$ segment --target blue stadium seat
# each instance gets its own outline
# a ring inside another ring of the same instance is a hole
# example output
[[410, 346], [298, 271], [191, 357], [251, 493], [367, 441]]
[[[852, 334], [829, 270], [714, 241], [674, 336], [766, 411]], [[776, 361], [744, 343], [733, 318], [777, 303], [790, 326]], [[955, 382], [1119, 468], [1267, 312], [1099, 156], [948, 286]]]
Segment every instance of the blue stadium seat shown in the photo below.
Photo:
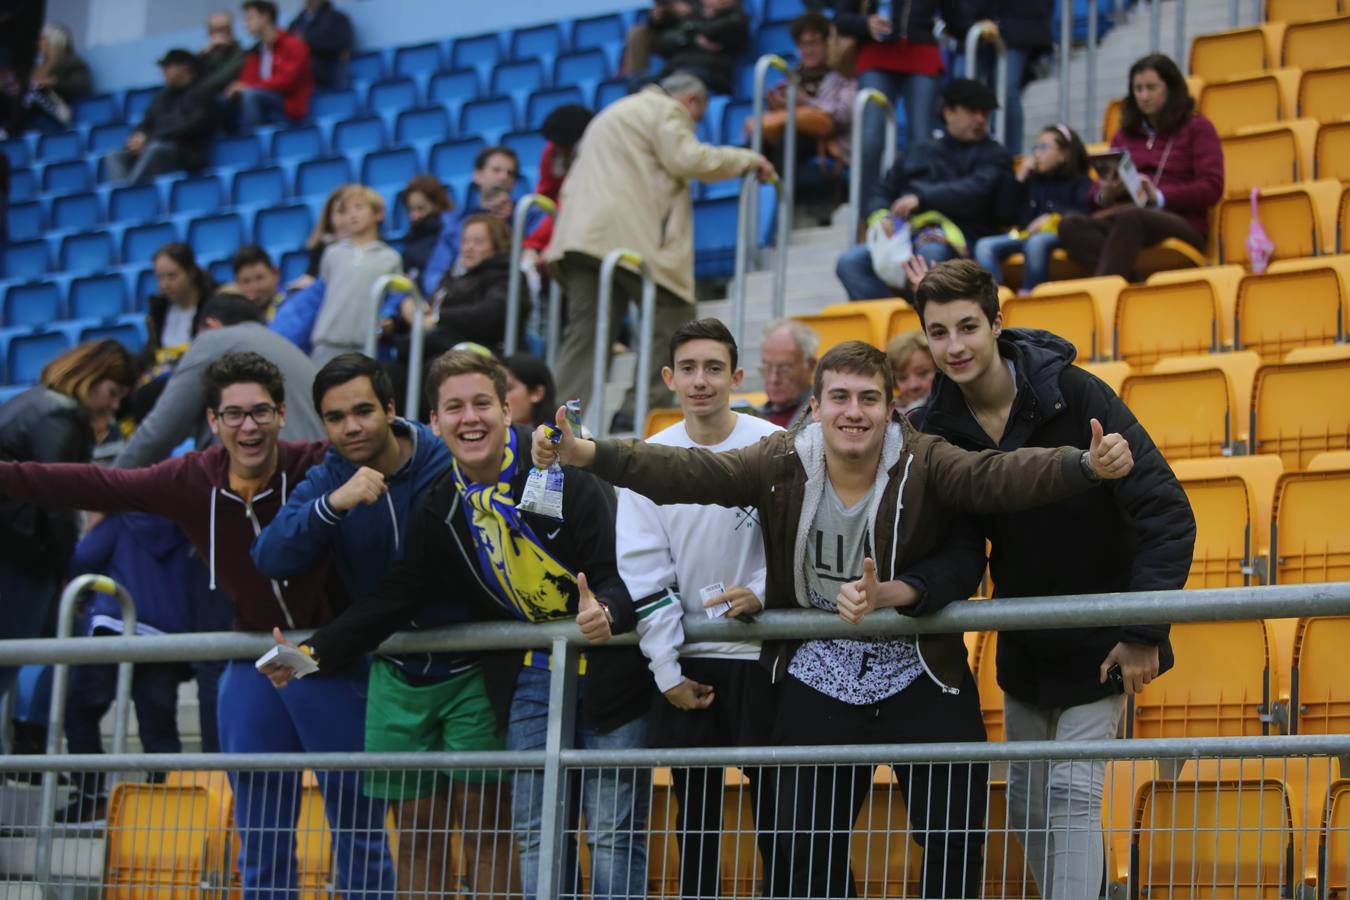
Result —
[[296, 171], [296, 182], [294, 197], [325, 196], [337, 186], [353, 181], [350, 163], [346, 157], [330, 157], [301, 162]]
[[204, 265], [213, 281], [218, 284], [229, 284], [233, 279], [233, 268], [229, 259], [218, 259]]
[[138, 353], [146, 343], [147, 337], [146, 323], [143, 316], [133, 314], [119, 317], [116, 321], [103, 323], [82, 328], [79, 333], [80, 342], [107, 339], [119, 341], [132, 353]]
[[303, 203], [283, 206], [274, 206], [260, 210], [255, 217], [253, 229], [253, 242], [264, 247], [300, 247], [307, 238], [313, 226], [313, 215], [309, 207]]
[[[0, 386], [0, 405], [31, 388], [31, 385], [21, 384]], [[0, 356], [2, 356], [2, 350], [8, 343], [7, 337], [0, 346]]]
[[394, 113], [400, 110], [413, 108], [419, 104], [417, 83], [411, 77], [399, 77], [376, 82], [370, 86], [367, 96], [367, 109], [373, 113], [389, 112]]
[[409, 109], [399, 113], [396, 121], [395, 132], [395, 140], [399, 145], [418, 142], [434, 142], [447, 139], [451, 131], [450, 119], [445, 109], [439, 106], [432, 106], [415, 109]]
[[401, 47], [394, 51], [394, 74], [401, 76], [415, 76], [426, 77], [442, 68], [441, 46], [434, 42]]
[[523, 109], [525, 97], [532, 92], [546, 87], [544, 68], [538, 60], [524, 60], [520, 61], [499, 63], [494, 69], [490, 83], [491, 94], [506, 94], [517, 98], [519, 104]]
[[463, 68], [473, 68], [477, 70], [482, 84], [487, 84], [491, 70], [501, 57], [501, 47], [497, 34], [485, 34], [476, 36], [462, 37], [454, 40], [450, 58], [451, 66], [456, 69]]
[[587, 95], [593, 97], [599, 84], [609, 77], [611, 68], [605, 53], [601, 49], [590, 48], [576, 50], [559, 56], [554, 66], [553, 83], [559, 86], [577, 86]]
[[187, 241], [193, 248], [199, 259], [208, 259], [229, 257], [243, 244], [243, 225], [240, 216], [234, 212], [193, 219], [189, 224], [187, 232]]
[[255, 135], [216, 138], [212, 143], [210, 160], [211, 166], [222, 167], [254, 167], [260, 164], [263, 155], [261, 141]]
[[761, 25], [754, 35], [756, 56], [768, 53], [774, 53], [787, 57], [792, 57], [795, 53], [795, 46], [791, 37], [789, 23], [784, 21], [774, 21]]
[[0, 321], [5, 328], [20, 327], [41, 327], [50, 322], [62, 318], [62, 293], [59, 285], [50, 281], [39, 281], [10, 286], [5, 292], [3, 300], [3, 316]]
[[280, 273], [280, 280], [283, 285], [305, 274], [309, 263], [309, 252], [303, 248], [286, 252], [281, 255], [278, 266]]
[[247, 206], [277, 203], [282, 201], [288, 196], [286, 175], [280, 167], [276, 166], [250, 169], [238, 172], [234, 175], [232, 187], [233, 204]]
[[159, 222], [128, 227], [124, 233], [121, 258], [127, 263], [132, 264], [150, 266], [155, 252], [164, 244], [180, 240], [179, 235], [173, 224], [169, 222]]
[[8, 157], [11, 167], [15, 169], [29, 166], [32, 161], [32, 154], [26, 141], [21, 138], [11, 138], [0, 142], [0, 151]]
[[171, 213], [208, 213], [217, 210], [225, 204], [224, 190], [218, 177], [214, 175], [205, 175], [197, 177], [183, 178], [172, 183], [169, 196], [169, 208]]
[[155, 96], [162, 89], [156, 86], [130, 90], [126, 93], [124, 108], [124, 121], [135, 127], [141, 122], [147, 109]]
[[135, 275], [135, 290], [134, 295], [136, 303], [136, 309], [142, 312], [146, 310], [148, 298], [158, 292], [158, 280], [152, 267], [138, 269]]
[[384, 146], [386, 137], [384, 123], [380, 116], [367, 116], [359, 118], [342, 121], [335, 125], [332, 136], [332, 146], [335, 153], [361, 154], [380, 149]]
[[609, 62], [611, 72], [619, 69], [619, 58], [626, 36], [626, 30], [622, 17], [616, 14], [577, 19], [573, 24], [571, 45], [574, 50], [597, 49], [603, 50]]
[[369, 83], [384, 77], [385, 69], [383, 54], [379, 50], [365, 53], [354, 55], [349, 64], [349, 73], [352, 80], [358, 83]]
[[41, 237], [43, 233], [42, 208], [40, 203], [36, 201], [21, 203], [14, 203], [9, 206], [7, 213], [8, 237], [10, 241], [26, 241]]
[[52, 194], [65, 194], [89, 190], [93, 187], [93, 179], [88, 165], [84, 159], [49, 164], [42, 171], [42, 188], [44, 192]]
[[79, 132], [73, 131], [64, 131], [38, 135], [36, 153], [38, 159], [45, 163], [61, 162], [83, 158], [84, 152], [83, 143]]
[[115, 250], [112, 238], [107, 231], [94, 231], [70, 235], [62, 239], [59, 257], [61, 269], [76, 273], [89, 273], [101, 271], [115, 264]]
[[530, 129], [539, 129], [547, 115], [558, 107], [568, 104], [587, 105], [581, 89], [573, 86], [537, 91], [528, 98], [526, 122]]
[[444, 106], [452, 121], [456, 121], [463, 104], [478, 97], [481, 83], [480, 75], [475, 69], [468, 68], [436, 73], [430, 80], [428, 88], [428, 104]]
[[537, 180], [540, 158], [547, 141], [545, 137], [539, 131], [512, 132], [504, 136], [502, 143], [516, 152], [519, 159], [522, 174], [526, 172], [530, 173], [530, 181]]
[[432, 174], [443, 182], [449, 183], [471, 176], [475, 157], [487, 144], [482, 138], [476, 138], [441, 143], [432, 148], [429, 161], [429, 168]]
[[420, 169], [416, 152], [410, 148], [402, 147], [394, 149], [373, 152], [366, 155], [363, 161], [361, 171], [361, 182], [372, 187], [381, 188], [393, 187], [401, 189]]
[[11, 241], [0, 248], [4, 265], [0, 271], [0, 276], [12, 279], [34, 279], [42, 277], [48, 271], [49, 253], [46, 241], [41, 239], [26, 241]]
[[462, 107], [458, 132], [466, 137], [479, 136], [491, 144], [500, 143], [501, 135], [515, 127], [515, 112], [514, 105], [509, 97], [489, 97], [467, 103]]
[[749, 99], [731, 100], [722, 112], [720, 130], [714, 137], [714, 143], [736, 143], [744, 133], [744, 120], [753, 113], [753, 102]]
[[552, 65], [552, 61], [564, 48], [563, 33], [557, 24], [546, 24], [537, 26], [518, 29], [512, 34], [510, 45], [510, 57], [517, 60], [538, 59], [548, 70]]
[[699, 278], [728, 276], [734, 272], [735, 250], [735, 237], [737, 233], [738, 209], [738, 197], [695, 201], [693, 221], [693, 237], [695, 257], [695, 276]]
[[800, 0], [765, 0], [764, 19], [771, 22], [790, 20], [802, 14], [806, 11], [804, 3]]
[[323, 155], [323, 137], [318, 127], [313, 125], [305, 125], [277, 131], [272, 137], [271, 156], [272, 161], [303, 160], [312, 160]]
[[9, 198], [10, 202], [19, 202], [32, 200], [37, 197], [37, 182], [36, 177], [31, 169], [19, 169], [11, 172], [10, 183], [10, 193]]
[[722, 143], [720, 131], [722, 123], [722, 118], [729, 101], [728, 96], [715, 94], [709, 96], [708, 103], [703, 118], [696, 124], [696, 133], [700, 141], [707, 143], [718, 144]]
[[614, 102], [623, 98], [629, 93], [629, 85], [626, 79], [620, 78], [604, 80], [597, 86], [592, 109], [597, 112]]
[[77, 125], [92, 126], [105, 124], [117, 121], [121, 118], [116, 99], [113, 94], [102, 94], [81, 98], [73, 102], [71, 107], [73, 123]]
[[160, 192], [154, 184], [141, 184], [114, 188], [109, 194], [109, 220], [115, 222], [139, 222], [156, 218], [163, 213]]
[[314, 94], [311, 101], [310, 110], [311, 117], [315, 119], [342, 118], [354, 116], [361, 112], [359, 99], [355, 91], [350, 89], [339, 90], [319, 91]]
[[124, 314], [128, 305], [128, 291], [125, 279], [118, 273], [106, 273], [75, 278], [71, 281], [68, 301], [69, 313], [72, 318], [88, 318], [105, 319]]
[[132, 130], [131, 126], [121, 123], [108, 123], [91, 128], [88, 137], [88, 153], [100, 156], [122, 147]]
[[10, 340], [6, 356], [6, 372], [10, 383], [32, 384], [37, 381], [43, 367], [54, 358], [70, 348], [70, 339], [63, 331], [47, 331], [28, 335], [17, 335]]
[[736, 66], [733, 72], [732, 83], [732, 96], [738, 98], [748, 98], [753, 96], [754, 69], [752, 64], [745, 64]]

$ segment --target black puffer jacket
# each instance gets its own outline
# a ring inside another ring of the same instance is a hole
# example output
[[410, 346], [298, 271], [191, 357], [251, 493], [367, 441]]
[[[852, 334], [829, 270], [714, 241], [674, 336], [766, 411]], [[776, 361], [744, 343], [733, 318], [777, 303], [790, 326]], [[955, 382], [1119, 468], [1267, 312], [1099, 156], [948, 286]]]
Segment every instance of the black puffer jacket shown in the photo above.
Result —
[[201, 91], [199, 81], [183, 87], [164, 87], [152, 100], [136, 130], [146, 134], [150, 140], [172, 142], [182, 155], [185, 169], [194, 170], [204, 166], [208, 159], [210, 142], [216, 126], [215, 105], [214, 97]]
[[[458, 277], [446, 275], [431, 300], [439, 299], [439, 322], [434, 333], [447, 348], [460, 341], [473, 341], [495, 349], [501, 345], [505, 335], [507, 304], [510, 276], [508, 254], [488, 258]], [[522, 283], [520, 292], [521, 308], [518, 337], [523, 336], [525, 323], [532, 307], [527, 289]]]
[[[969, 24], [962, 3], [957, 0], [895, 0], [892, 4], [892, 34], [897, 40], [903, 38], [912, 43], [935, 44], [934, 27], [939, 17], [945, 22], [947, 33], [958, 36], [963, 35]], [[836, 10], [833, 20], [838, 33], [870, 42], [871, 38], [867, 23], [869, 18], [877, 9], [877, 0], [828, 0], [827, 5]]]
[[[31, 461], [53, 463], [88, 462], [92, 455], [94, 436], [87, 413], [74, 398], [38, 384], [0, 406], [0, 459], [8, 461]], [[0, 558], [37, 575], [63, 577], [78, 536], [74, 511], [68, 509], [46, 508], [0, 496]]]
[[[731, 81], [735, 64], [749, 43], [749, 19], [738, 4], [709, 16], [697, 13], [681, 19], [673, 18], [652, 26], [655, 33], [654, 51], [667, 59], [662, 76], [678, 71], [687, 71], [699, 76], [713, 93], [731, 93]], [[719, 47], [714, 50], [706, 49], [697, 43], [700, 36]]]
[[[1190, 505], [1177, 479], [1141, 424], [1107, 385], [1071, 363], [1076, 353], [1071, 344], [1049, 332], [1007, 329], [998, 340], [1000, 353], [1015, 366], [1017, 392], [1002, 441], [996, 446], [975, 421], [959, 388], [939, 372], [927, 404], [910, 417], [921, 429], [970, 450], [1072, 445], [1086, 449], [1090, 443], [1090, 418], [1099, 418], [1106, 433], [1119, 432], [1128, 440], [1136, 463], [1130, 475], [1058, 503], [1025, 512], [984, 517], [980, 523], [992, 543], [991, 574], [997, 597], [1010, 597], [1178, 589], [1185, 585], [1192, 559], [1196, 526]], [[998, 642], [998, 681], [1006, 693], [1044, 708], [1077, 705], [1108, 696], [1112, 688], [1099, 683], [1101, 662], [1119, 640], [1158, 645], [1164, 672], [1173, 662], [1167, 624], [1159, 625], [1002, 632]]]
[[1001, 37], [1006, 45], [1011, 48], [1033, 51], [1051, 48], [1055, 40], [1051, 30], [1051, 19], [1055, 5], [1053, 0], [965, 0], [966, 12], [965, 23], [967, 27], [975, 22], [988, 19], [998, 24]]
[[917, 212], [935, 211], [952, 220], [963, 233], [968, 243], [996, 232], [1003, 223], [1000, 219], [1008, 203], [1001, 199], [1000, 185], [1010, 177], [1011, 157], [1001, 144], [988, 138], [978, 142], [960, 142], [945, 133], [941, 138], [920, 143], [899, 158], [880, 180], [864, 208], [865, 214], [888, 208], [898, 198], [909, 193], [915, 194], [921, 202]]

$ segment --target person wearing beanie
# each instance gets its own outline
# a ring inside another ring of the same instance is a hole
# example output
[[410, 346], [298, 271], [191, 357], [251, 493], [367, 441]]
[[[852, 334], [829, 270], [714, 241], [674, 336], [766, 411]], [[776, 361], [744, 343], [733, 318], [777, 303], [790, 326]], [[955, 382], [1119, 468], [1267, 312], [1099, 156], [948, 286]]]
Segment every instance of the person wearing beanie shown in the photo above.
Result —
[[216, 127], [215, 104], [198, 90], [198, 58], [188, 50], [174, 47], [158, 61], [165, 86], [152, 100], [140, 122], [121, 148], [108, 152], [106, 162], [110, 180], [136, 184], [151, 180], [154, 176], [178, 170], [199, 168], [207, 163], [210, 141]]

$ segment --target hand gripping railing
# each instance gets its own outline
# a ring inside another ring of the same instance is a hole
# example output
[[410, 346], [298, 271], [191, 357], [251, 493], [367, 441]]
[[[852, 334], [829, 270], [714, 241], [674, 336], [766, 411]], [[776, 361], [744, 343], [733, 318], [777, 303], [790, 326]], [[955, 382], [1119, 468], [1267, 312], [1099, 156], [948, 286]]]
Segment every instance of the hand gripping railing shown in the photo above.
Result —
[[[777, 257], [784, 257], [792, 226], [795, 200], [795, 182], [797, 158], [797, 125], [795, 113], [797, 106], [797, 79], [790, 66], [783, 58], [775, 54], [766, 54], [757, 60], [754, 72], [751, 150], [763, 155], [763, 124], [767, 74], [770, 69], [778, 69], [785, 77], [787, 86], [785, 104], [789, 114], [786, 118], [782, 149], [782, 186], [778, 198]], [[759, 197], [756, 192], [751, 200], [755, 221], [759, 220]], [[753, 255], [757, 242], [751, 246]]]
[[[742, 343], [744, 336], [746, 299], [750, 258], [757, 243], [759, 228], [758, 180], [756, 172], [748, 172], [742, 178], [738, 207], [736, 248], [732, 298], [731, 329], [737, 344]], [[785, 307], [787, 244], [791, 227], [789, 217], [785, 214], [783, 196], [787, 190], [782, 179], [776, 179], [770, 182], [778, 193], [779, 200], [778, 217], [778, 233], [772, 292], [772, 319], [778, 319], [784, 315]]]
[[[531, 193], [522, 197], [515, 207], [513, 214], [507, 304], [503, 353], [509, 356], [517, 351], [521, 317], [520, 308], [520, 273], [526, 222], [530, 209], [537, 207], [556, 217], [557, 207], [553, 200], [542, 194]], [[551, 296], [549, 312], [551, 326], [555, 305]], [[554, 334], [549, 334], [548, 351], [553, 352]]]
[[598, 439], [608, 435], [608, 419], [603, 408], [609, 357], [610, 327], [614, 271], [621, 262], [637, 270], [642, 280], [638, 331], [639, 335], [636, 374], [634, 419], [635, 427], [640, 428], [645, 424], [649, 405], [648, 381], [651, 369], [656, 287], [646, 261], [635, 251], [619, 248], [606, 255], [601, 263], [599, 293], [597, 302], [591, 400], [583, 412], [587, 426]]
[[[58, 609], [57, 638], [72, 638], [77, 607], [84, 592], [91, 591], [115, 598], [120, 606], [124, 636], [136, 635], [136, 611], [132, 597], [122, 586], [109, 577], [101, 575], [82, 575], [71, 580], [62, 592]], [[52, 865], [52, 850], [58, 771], [48, 771], [43, 774], [36, 862], [39, 883], [49, 883]], [[52, 757], [60, 752], [63, 733], [70, 672], [68, 663], [56, 663], [53, 667], [53, 674], [45, 754]], [[117, 664], [114, 709], [114, 730], [111, 749], [113, 754], [125, 754], [133, 674], [133, 662], [122, 661]]]
[[884, 93], [872, 88], [865, 88], [857, 92], [853, 106], [850, 164], [848, 228], [847, 239], [850, 245], [856, 242], [858, 229], [862, 213], [860, 206], [863, 201], [861, 194], [862, 179], [864, 118], [869, 103], [879, 106], [885, 118], [885, 141], [880, 170], [883, 174], [893, 164], [896, 151], [897, 128], [894, 107]]
[[373, 359], [377, 358], [380, 329], [380, 313], [385, 293], [391, 291], [406, 293], [413, 302], [413, 311], [409, 347], [407, 388], [404, 407], [401, 411], [404, 416], [414, 419], [418, 416], [423, 365], [426, 301], [415, 281], [402, 274], [383, 276], [377, 280], [372, 289], [373, 322], [367, 336], [364, 354]]
[[1008, 84], [1006, 48], [1001, 35], [995, 34], [986, 36], [982, 29], [971, 27], [967, 33], [965, 41], [965, 78], [977, 79], [979, 47], [982, 40], [992, 45], [996, 54], [995, 79], [995, 94], [998, 104], [995, 112], [994, 133], [997, 140], [1007, 145], [1009, 136], [1005, 134], [1007, 100], [1010, 88]]

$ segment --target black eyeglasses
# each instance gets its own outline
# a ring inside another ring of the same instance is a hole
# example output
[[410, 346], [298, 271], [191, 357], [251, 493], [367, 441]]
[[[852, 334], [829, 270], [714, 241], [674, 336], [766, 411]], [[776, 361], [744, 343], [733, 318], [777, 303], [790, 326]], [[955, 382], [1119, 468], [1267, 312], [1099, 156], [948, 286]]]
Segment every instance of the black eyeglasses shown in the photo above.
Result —
[[215, 410], [216, 417], [228, 428], [238, 428], [242, 426], [246, 418], [250, 418], [259, 426], [266, 426], [272, 424], [275, 420], [279, 411], [279, 407], [272, 404], [260, 404], [248, 409], [244, 409], [237, 407], [229, 407]]

